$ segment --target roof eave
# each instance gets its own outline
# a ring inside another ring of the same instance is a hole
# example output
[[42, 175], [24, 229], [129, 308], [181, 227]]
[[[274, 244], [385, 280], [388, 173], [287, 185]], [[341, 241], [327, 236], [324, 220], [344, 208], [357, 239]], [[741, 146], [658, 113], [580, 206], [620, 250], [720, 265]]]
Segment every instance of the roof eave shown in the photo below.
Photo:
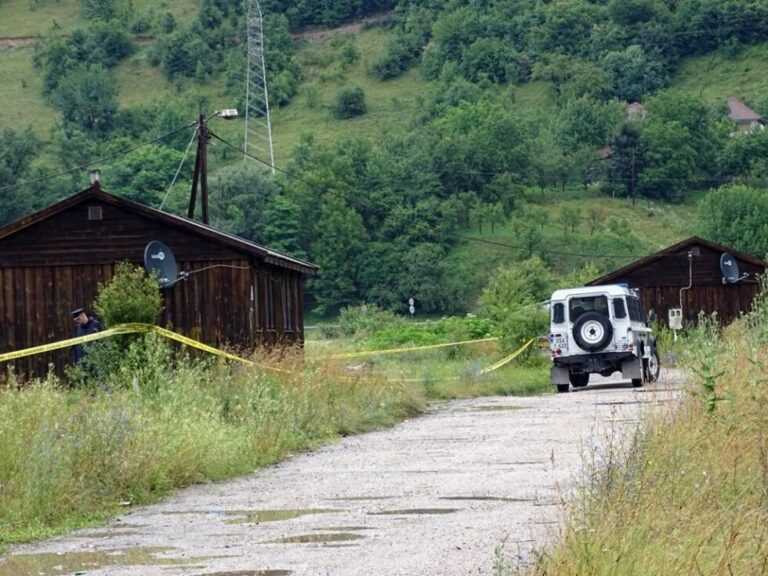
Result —
[[739, 259], [754, 265], [764, 268], [768, 267], [767, 263], [753, 256], [705, 239], [697, 236], [692, 236], [662, 250], [635, 261], [617, 270], [602, 276], [586, 284], [586, 286], [597, 286], [603, 284], [609, 284], [613, 283], [630, 272], [638, 269], [688, 246], [699, 244], [714, 250], [723, 252], [727, 252]]

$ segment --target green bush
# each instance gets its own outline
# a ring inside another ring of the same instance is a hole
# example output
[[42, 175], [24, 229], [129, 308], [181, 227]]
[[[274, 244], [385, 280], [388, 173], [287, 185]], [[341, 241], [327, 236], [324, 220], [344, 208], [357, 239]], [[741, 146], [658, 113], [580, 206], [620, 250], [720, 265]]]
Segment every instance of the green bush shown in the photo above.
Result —
[[339, 119], [346, 119], [364, 115], [367, 111], [365, 93], [362, 88], [355, 86], [342, 88], [338, 91], [334, 108], [334, 115]]
[[126, 262], [117, 265], [114, 277], [107, 285], [100, 285], [98, 294], [95, 304], [95, 309], [99, 317], [108, 328], [125, 323], [143, 323], [152, 324], [156, 322], [162, 310], [162, 298], [157, 280], [147, 274], [143, 269]]
[[393, 312], [381, 308], [373, 304], [365, 304], [358, 306], [351, 306], [341, 310], [339, 318], [340, 331], [343, 336], [367, 337], [383, 329], [390, 328], [394, 328], [399, 329], [406, 322], [403, 318], [396, 316]]
[[550, 296], [554, 283], [550, 272], [545, 263], [538, 256], [520, 263], [513, 268], [501, 267], [491, 280], [481, 296], [480, 302], [482, 313], [502, 332], [502, 347], [507, 350], [517, 349], [527, 341], [545, 333], [548, 326], [548, 313], [541, 303]]

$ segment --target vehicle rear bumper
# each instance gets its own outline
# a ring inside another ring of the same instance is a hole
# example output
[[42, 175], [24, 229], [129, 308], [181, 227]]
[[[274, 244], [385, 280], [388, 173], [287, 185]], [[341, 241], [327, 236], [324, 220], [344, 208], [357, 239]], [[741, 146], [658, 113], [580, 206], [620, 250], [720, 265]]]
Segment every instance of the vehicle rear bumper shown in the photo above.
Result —
[[554, 367], [558, 367], [572, 370], [594, 372], [599, 372], [601, 366], [604, 367], [614, 365], [619, 365], [625, 361], [637, 358], [632, 352], [608, 352], [606, 353], [600, 353], [584, 355], [571, 356], [553, 359]]

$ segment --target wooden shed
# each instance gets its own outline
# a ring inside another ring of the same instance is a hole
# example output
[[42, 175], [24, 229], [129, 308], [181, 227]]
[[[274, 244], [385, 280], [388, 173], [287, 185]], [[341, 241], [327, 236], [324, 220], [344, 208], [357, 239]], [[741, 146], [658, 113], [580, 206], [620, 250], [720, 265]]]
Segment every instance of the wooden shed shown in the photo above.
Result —
[[[692, 237], [592, 281], [587, 285], [626, 284], [639, 290], [646, 312], [654, 311], [661, 322], [667, 324], [669, 309], [681, 307], [681, 289], [691, 287], [682, 292], [682, 302], [684, 321], [694, 323], [700, 312], [711, 314], [716, 312], [721, 322], [727, 324], [750, 310], [752, 303], [760, 288], [759, 276], [765, 272], [766, 263], [752, 256], [698, 237]], [[744, 279], [734, 284], [724, 283], [719, 261], [723, 253], [727, 253], [735, 258], [742, 273], [749, 274]]]
[[[104, 192], [96, 182], [91, 188], [0, 229], [0, 353], [65, 339], [75, 335], [70, 310], [80, 307], [91, 309], [100, 283], [110, 280], [118, 261], [129, 261], [141, 266], [146, 245], [153, 240], [160, 240], [174, 250], [180, 269], [192, 274], [188, 278], [163, 291], [164, 309], [161, 322], [164, 326], [212, 345], [228, 345], [247, 349], [278, 344], [303, 345], [304, 278], [318, 270], [315, 266], [197, 222], [151, 208]], [[60, 372], [70, 360], [72, 354], [67, 350], [16, 361], [15, 368], [18, 373], [39, 375], [46, 372], [51, 362]]]

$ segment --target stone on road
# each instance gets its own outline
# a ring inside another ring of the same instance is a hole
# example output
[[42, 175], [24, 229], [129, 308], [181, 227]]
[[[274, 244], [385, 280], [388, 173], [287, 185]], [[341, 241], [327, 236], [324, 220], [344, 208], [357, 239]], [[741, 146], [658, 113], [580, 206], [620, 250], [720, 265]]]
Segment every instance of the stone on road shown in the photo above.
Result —
[[661, 383], [639, 390], [623, 384], [599, 384], [575, 393], [534, 397], [485, 398], [450, 402], [433, 407], [427, 414], [389, 429], [352, 437], [232, 481], [196, 486], [180, 491], [161, 504], [134, 509], [101, 528], [80, 531], [41, 543], [16, 547], [0, 560], [0, 576], [57, 576], [72, 574], [131, 576], [184, 575], [255, 576], [450, 575], [491, 574], [500, 554], [513, 564], [527, 560], [533, 548], [542, 546], [554, 535], [563, 518], [564, 503], [578, 480], [585, 454], [634, 428], [643, 409], [668, 405], [677, 395], [669, 372]]

